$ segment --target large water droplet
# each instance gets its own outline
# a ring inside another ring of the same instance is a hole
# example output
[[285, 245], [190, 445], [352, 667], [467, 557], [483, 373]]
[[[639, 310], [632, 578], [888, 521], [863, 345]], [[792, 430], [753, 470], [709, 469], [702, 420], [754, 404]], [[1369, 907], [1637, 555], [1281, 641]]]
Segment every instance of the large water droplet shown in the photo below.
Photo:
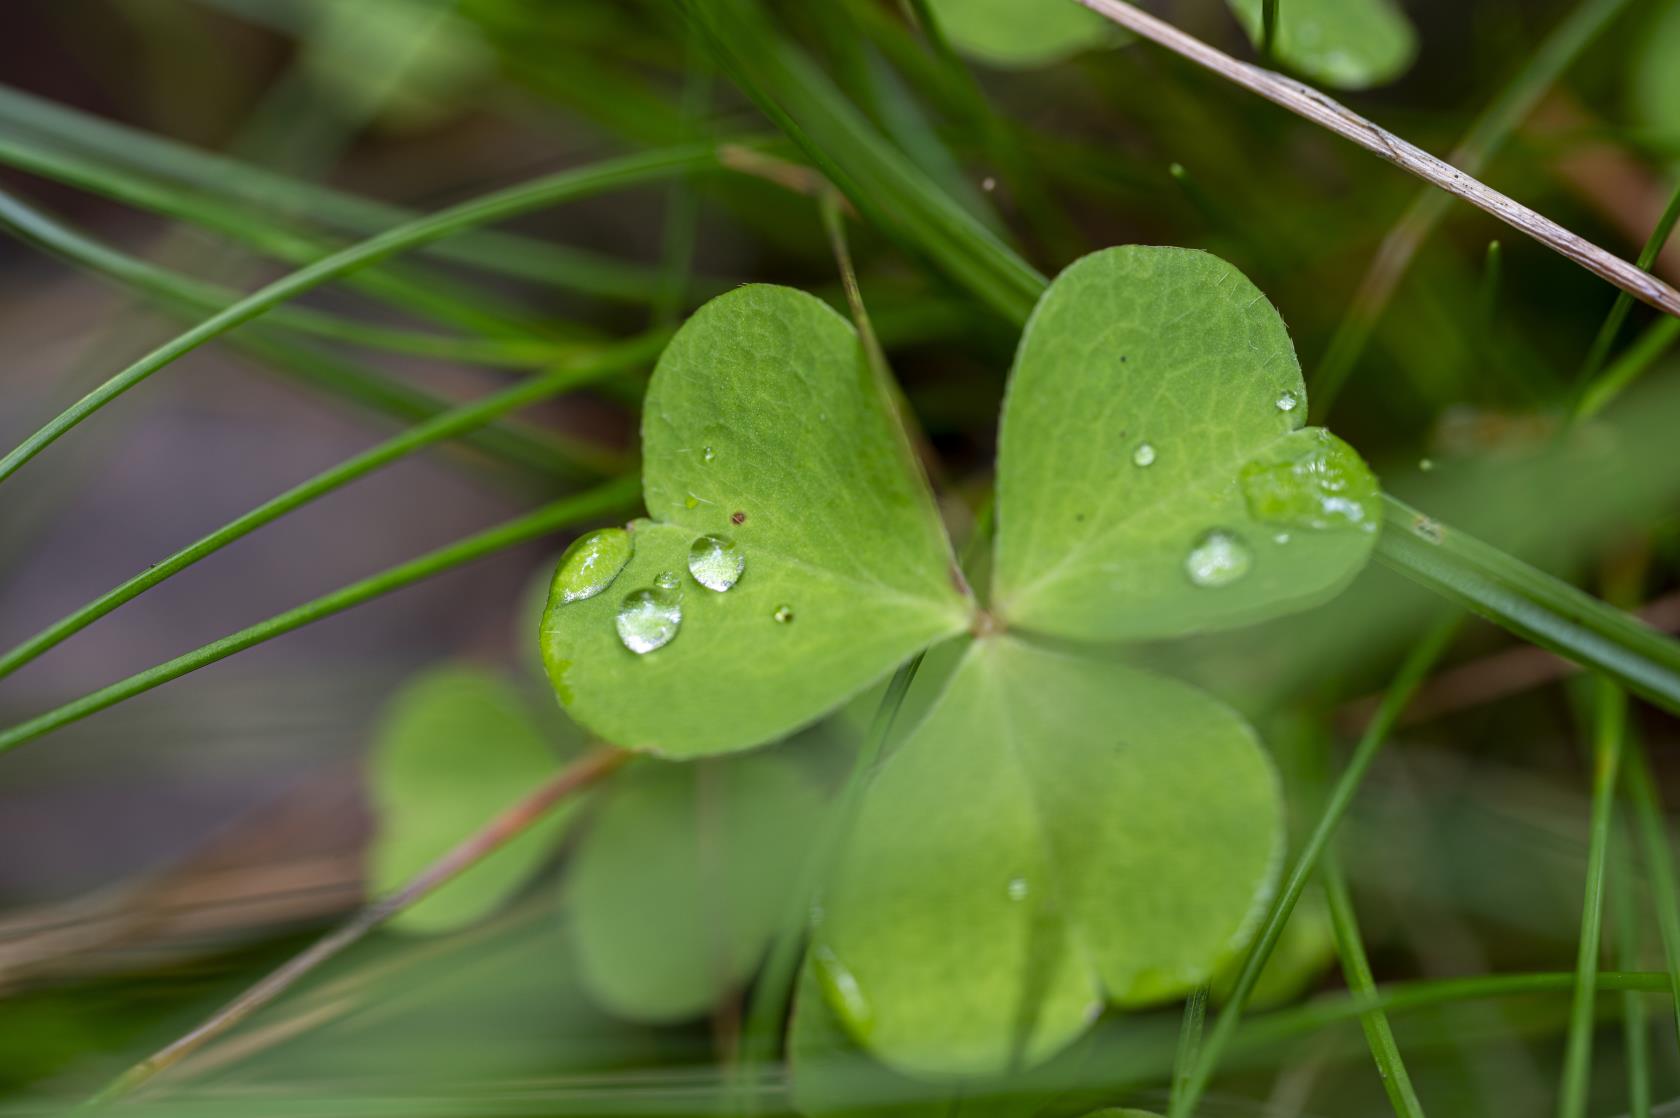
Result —
[[1156, 456], [1156, 450], [1149, 442], [1139, 443], [1132, 456], [1132, 461], [1135, 466], [1142, 467], [1147, 467], [1154, 463]]
[[742, 575], [745, 563], [744, 553], [730, 538], [720, 535], [704, 535], [695, 540], [691, 546], [688, 561], [688, 568], [695, 580], [708, 589], [720, 593], [730, 590]]
[[564, 604], [590, 598], [608, 588], [631, 558], [633, 547], [629, 532], [621, 528], [606, 528], [585, 534], [574, 541], [561, 556], [551, 583], [550, 595]]
[[1291, 459], [1249, 463], [1241, 472], [1241, 485], [1249, 514], [1267, 523], [1313, 529], [1354, 528], [1364, 532], [1375, 532], [1379, 518], [1377, 482], [1351, 447], [1324, 432], [1320, 437], [1300, 440]]
[[1234, 533], [1221, 529], [1214, 529], [1203, 534], [1185, 559], [1185, 570], [1194, 584], [1203, 587], [1220, 587], [1232, 584], [1246, 575], [1252, 564], [1252, 556], [1246, 545]]
[[1286, 390], [1279, 394], [1275, 401], [1275, 405], [1278, 411], [1287, 413], [1295, 410], [1300, 401], [1296, 393]]
[[873, 1011], [855, 975], [826, 944], [817, 944], [810, 953], [817, 979], [832, 1009], [844, 1019], [856, 1035], [867, 1036], [873, 1025]]
[[677, 636], [682, 620], [681, 598], [674, 590], [658, 587], [634, 591], [625, 598], [616, 617], [616, 628], [622, 642], [631, 652], [641, 655], [659, 649]]

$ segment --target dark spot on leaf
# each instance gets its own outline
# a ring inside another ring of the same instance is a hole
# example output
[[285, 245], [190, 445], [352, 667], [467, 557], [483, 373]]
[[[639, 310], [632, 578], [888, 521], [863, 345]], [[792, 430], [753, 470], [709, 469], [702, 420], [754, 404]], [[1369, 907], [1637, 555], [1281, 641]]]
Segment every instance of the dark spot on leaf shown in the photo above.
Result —
[[731, 514], [730, 520], [734, 524], [739, 525], [745, 522], [746, 516], [745, 511], [736, 511]]

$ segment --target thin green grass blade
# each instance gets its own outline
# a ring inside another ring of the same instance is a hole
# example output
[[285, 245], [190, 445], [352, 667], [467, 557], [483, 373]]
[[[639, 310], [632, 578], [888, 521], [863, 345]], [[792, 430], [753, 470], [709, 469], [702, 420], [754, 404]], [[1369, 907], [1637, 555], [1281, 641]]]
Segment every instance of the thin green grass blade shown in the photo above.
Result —
[[[1635, 301], [1630, 294], [1621, 291], [1615, 300], [1591, 346], [1578, 378], [1580, 385], [1575, 411], [1578, 416], [1595, 387], [1594, 383]], [[1680, 215], [1680, 185], [1677, 185], [1657, 223], [1635, 262], [1640, 269], [1649, 271], [1666, 244]]]
[[1377, 556], [1395, 570], [1509, 630], [1521, 638], [1602, 673], [1664, 709], [1680, 714], [1680, 642], [1644, 624], [1638, 619], [1468, 535], [1433, 520], [1392, 497], [1385, 497], [1385, 525], [1377, 546]]
[[[1363, 944], [1346, 878], [1333, 846], [1325, 852], [1320, 869], [1338, 954], [1349, 990], [1357, 997], [1368, 997], [1376, 992], [1376, 984]], [[1372, 1056], [1395, 1114], [1401, 1118], [1424, 1118], [1424, 1112], [1402, 1057], [1386, 1014], [1381, 1008], [1373, 1008], [1361, 1014], [1360, 1019]]]
[[1668, 989], [1672, 996], [1677, 1036], [1680, 1036], [1680, 878], [1677, 874], [1666, 822], [1642, 740], [1630, 730], [1623, 770], [1641, 854], [1645, 865], [1661, 938], [1667, 970]]
[[1341, 773], [1246, 956], [1225, 1005], [1218, 1016], [1191, 1073], [1169, 1107], [1169, 1118], [1189, 1118], [1194, 1112], [1238, 1026], [1246, 1004], [1309, 878], [1349, 807], [1380, 748], [1422, 680], [1447, 647], [1458, 628], [1457, 617], [1436, 624], [1414, 647], [1398, 670], [1381, 703]]
[[1586, 387], [1577, 404], [1573, 419], [1580, 421], [1592, 417], [1608, 405], [1664, 355], [1680, 338], [1680, 319], [1665, 316], [1649, 326], [1625, 352]]
[[0, 753], [8, 752], [70, 724], [247, 649], [446, 571], [553, 533], [570, 526], [634, 506], [640, 495], [640, 478], [630, 475], [578, 495], [563, 498], [539, 509], [386, 570], [88, 694], [0, 732]]
[[271, 283], [164, 344], [113, 377], [46, 424], [0, 460], [0, 482], [4, 482], [33, 457], [106, 404], [168, 364], [210, 340], [323, 283], [406, 250], [441, 239], [459, 231], [539, 208], [625, 186], [654, 181], [715, 164], [715, 154], [709, 146], [693, 146], [614, 160], [532, 181], [457, 205], [363, 241]]
[[444, 440], [455, 438], [514, 410], [531, 405], [610, 374], [652, 360], [665, 340], [663, 331], [620, 347], [595, 361], [533, 378], [479, 401], [446, 412], [321, 473], [221, 527], [90, 602], [0, 656], [0, 679], [10, 674], [83, 629], [181, 571], [260, 528], [383, 467]]
[[[1631, 847], [1631, 831], [1624, 822], [1617, 835], [1617, 856], [1611, 857], [1608, 887], [1615, 941], [1616, 967], [1624, 972], [1640, 966], [1641, 930]], [[1638, 991], [1623, 991], [1620, 996], [1623, 1040], [1626, 1058], [1630, 1118], [1652, 1118], [1652, 1085], [1649, 1010], [1644, 996]], [[1627, 767], [1632, 742], [1624, 741], [1623, 772]]]
[[1614, 683], [1601, 677], [1595, 681], [1594, 702], [1593, 784], [1590, 832], [1576, 971], [1559, 1097], [1558, 1118], [1585, 1118], [1595, 1022], [1596, 981], [1600, 952], [1606, 871], [1613, 824], [1614, 795], [1618, 777], [1627, 709], [1625, 695]]

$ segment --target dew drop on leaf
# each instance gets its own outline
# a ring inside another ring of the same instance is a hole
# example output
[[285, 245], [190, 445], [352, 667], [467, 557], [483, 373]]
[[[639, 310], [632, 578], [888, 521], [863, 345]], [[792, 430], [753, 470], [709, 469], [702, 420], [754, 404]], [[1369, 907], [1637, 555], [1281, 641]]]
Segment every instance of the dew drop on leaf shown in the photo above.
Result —
[[1246, 545], [1234, 533], [1221, 529], [1214, 529], [1203, 534], [1185, 559], [1185, 569], [1194, 585], [1205, 587], [1222, 587], [1237, 581], [1247, 574], [1252, 564], [1252, 556]]
[[1277, 397], [1275, 404], [1278, 411], [1287, 413], [1295, 410], [1299, 403], [1299, 398], [1295, 392], [1286, 390]]
[[817, 979], [832, 1009], [845, 1020], [856, 1036], [867, 1036], [873, 1024], [873, 1012], [856, 977], [827, 945], [818, 945], [813, 949], [811, 957]]
[[1142, 467], [1149, 467], [1156, 460], [1156, 451], [1152, 444], [1144, 442], [1137, 447], [1132, 456], [1132, 461], [1135, 466]]
[[677, 636], [682, 620], [681, 599], [675, 591], [661, 587], [634, 591], [623, 600], [616, 617], [616, 628], [621, 641], [631, 652], [641, 655], [659, 649]]
[[1024, 877], [1018, 877], [1010, 880], [1007, 887], [1008, 898], [1015, 901], [1023, 901], [1030, 893], [1030, 884]]
[[633, 547], [629, 533], [621, 528], [606, 528], [585, 534], [574, 541], [562, 555], [551, 583], [550, 594], [562, 603], [570, 603], [590, 598], [608, 588], [631, 558]]
[[681, 585], [680, 577], [673, 571], [667, 570], [661, 572], [655, 579], [655, 586], [660, 589], [671, 591], [676, 591], [680, 589]]
[[714, 449], [710, 446], [704, 446], [702, 453], [702, 461], [705, 463], [711, 463], [715, 457]]
[[691, 546], [688, 561], [688, 568], [694, 579], [707, 589], [721, 593], [730, 590], [740, 578], [744, 569], [745, 559], [743, 552], [730, 538], [720, 535], [704, 535], [695, 540]]
[[791, 622], [794, 618], [794, 614], [793, 609], [788, 605], [784, 604], [777, 607], [772, 616], [777, 623], [786, 624]]
[[1250, 463], [1241, 473], [1241, 486], [1249, 513], [1262, 522], [1316, 530], [1347, 529], [1375, 532], [1379, 517], [1376, 481], [1350, 446], [1327, 436], [1310, 440], [1305, 449], [1289, 460]]

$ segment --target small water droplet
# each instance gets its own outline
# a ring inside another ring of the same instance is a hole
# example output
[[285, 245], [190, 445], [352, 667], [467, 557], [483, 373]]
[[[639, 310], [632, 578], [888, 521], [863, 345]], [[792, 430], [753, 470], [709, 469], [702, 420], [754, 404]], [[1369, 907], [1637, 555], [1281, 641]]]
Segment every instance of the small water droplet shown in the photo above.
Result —
[[1185, 570], [1194, 584], [1203, 587], [1221, 587], [1232, 584], [1246, 575], [1252, 564], [1252, 557], [1246, 545], [1234, 533], [1221, 529], [1213, 529], [1203, 534], [1186, 557]]
[[995, 178], [991, 176], [987, 176], [982, 179], [980, 186], [983, 192], [990, 193], [995, 190], [997, 184]]
[[607, 528], [588, 533], [575, 540], [561, 556], [551, 583], [550, 594], [564, 604], [590, 598], [608, 588], [631, 558], [633, 547], [628, 531], [621, 528]]
[[658, 588], [671, 591], [679, 590], [682, 582], [676, 572], [669, 570], [661, 572], [655, 579], [655, 584]]
[[676, 592], [662, 587], [634, 591], [623, 600], [616, 618], [616, 628], [622, 642], [631, 652], [642, 655], [663, 647], [677, 636], [682, 620], [681, 599]]
[[1292, 458], [1249, 463], [1241, 472], [1241, 486], [1249, 514], [1264, 523], [1316, 530], [1353, 528], [1370, 534], [1377, 528], [1379, 495], [1375, 479], [1350, 446], [1332, 437], [1307, 439], [1297, 441]]
[[817, 979], [832, 1009], [844, 1019], [856, 1035], [865, 1036], [871, 1031], [873, 1023], [873, 1011], [855, 975], [827, 945], [819, 944], [812, 949], [811, 957]]
[[744, 569], [745, 557], [740, 548], [729, 538], [721, 535], [704, 535], [695, 540], [691, 546], [688, 561], [688, 569], [695, 580], [708, 589], [720, 593], [730, 590], [740, 578]]
[[1435, 468], [1435, 462], [1431, 459], [1426, 457], [1419, 460], [1418, 467], [1421, 472], [1432, 472]]
[[777, 623], [786, 624], [791, 622], [794, 618], [794, 612], [790, 605], [783, 604], [777, 607], [772, 616]]
[[1280, 532], [1273, 535], [1274, 542], [1280, 545], [1287, 544], [1291, 538], [1288, 532]]
[[704, 446], [702, 453], [702, 461], [706, 463], [712, 462], [715, 457], [714, 449], [710, 446]]
[[1275, 405], [1278, 411], [1287, 413], [1295, 410], [1299, 403], [1299, 398], [1295, 392], [1286, 390], [1276, 398]]
[[1132, 455], [1132, 463], [1138, 467], [1149, 467], [1156, 459], [1156, 450], [1149, 442], [1139, 443]]
[[1007, 896], [1014, 901], [1021, 901], [1027, 898], [1030, 892], [1029, 882], [1024, 877], [1017, 877], [1009, 881], [1007, 888]]

